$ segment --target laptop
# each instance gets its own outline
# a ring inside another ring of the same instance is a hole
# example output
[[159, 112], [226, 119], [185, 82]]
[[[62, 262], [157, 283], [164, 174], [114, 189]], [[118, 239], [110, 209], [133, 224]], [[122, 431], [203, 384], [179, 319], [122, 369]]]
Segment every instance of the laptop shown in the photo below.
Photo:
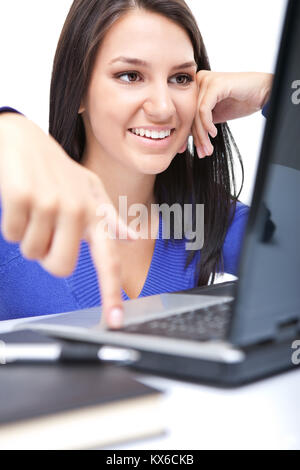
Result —
[[92, 343], [117, 345], [134, 348], [140, 352], [139, 359], [133, 367], [138, 370], [224, 386], [235, 386], [298, 367], [300, 360], [300, 210], [300, 56], [299, 52], [300, 36], [300, 1], [289, 0], [285, 19], [261, 150], [252, 202], [241, 254], [237, 281], [221, 283], [180, 292], [150, 296], [125, 302], [125, 321], [123, 330], [111, 331], [105, 327], [99, 307], [54, 315], [27, 323], [27, 327], [39, 330], [56, 337]]

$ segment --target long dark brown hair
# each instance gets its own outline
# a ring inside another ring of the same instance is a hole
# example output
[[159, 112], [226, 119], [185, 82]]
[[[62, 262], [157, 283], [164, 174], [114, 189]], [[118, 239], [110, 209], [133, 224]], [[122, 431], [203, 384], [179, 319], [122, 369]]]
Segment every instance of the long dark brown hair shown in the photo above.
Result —
[[[160, 14], [176, 23], [186, 31], [193, 45], [195, 60], [199, 70], [211, 70], [205, 46], [194, 16], [184, 0], [75, 0], [70, 9], [61, 33], [54, 60], [50, 94], [49, 132], [57, 140], [72, 159], [81, 162], [85, 145], [85, 131], [82, 117], [78, 113], [81, 101], [88, 87], [97, 52], [107, 31], [122, 16], [132, 10], [139, 8]], [[215, 274], [224, 270], [222, 252], [222, 248], [228, 228], [234, 216], [237, 198], [234, 174], [232, 145], [235, 149], [243, 171], [241, 158], [227, 123], [216, 124], [218, 134], [212, 141], [214, 148], [213, 156], [198, 160], [195, 145], [192, 150], [187, 148], [185, 155], [177, 154], [167, 169], [156, 176], [154, 193], [157, 204], [167, 203], [170, 207], [173, 203], [186, 204], [204, 204], [204, 242], [198, 267], [196, 283], [200, 286], [208, 284], [210, 278], [214, 282]], [[190, 250], [186, 260], [186, 266], [191, 262], [197, 251]], [[193, 228], [195, 225], [195, 210], [193, 210]]]

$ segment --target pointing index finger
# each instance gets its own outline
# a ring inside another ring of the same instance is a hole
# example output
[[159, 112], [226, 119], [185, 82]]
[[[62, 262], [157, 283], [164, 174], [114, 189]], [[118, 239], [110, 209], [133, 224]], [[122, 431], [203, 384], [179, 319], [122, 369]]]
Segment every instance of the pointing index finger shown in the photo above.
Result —
[[121, 262], [117, 244], [115, 240], [109, 238], [108, 234], [104, 232], [102, 228], [94, 225], [90, 232], [90, 245], [91, 253], [98, 277], [102, 300], [102, 309], [107, 325], [112, 328], [118, 328], [122, 326], [123, 314], [123, 305], [121, 292], [122, 288]]

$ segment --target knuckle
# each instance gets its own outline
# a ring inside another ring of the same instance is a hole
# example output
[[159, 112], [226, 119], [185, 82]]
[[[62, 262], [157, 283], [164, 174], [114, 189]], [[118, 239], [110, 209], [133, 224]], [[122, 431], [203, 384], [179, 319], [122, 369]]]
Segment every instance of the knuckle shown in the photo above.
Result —
[[[93, 203], [92, 203], [88, 205], [86, 211], [86, 217], [88, 222], [91, 223], [92, 223], [93, 221], [94, 225], [99, 218], [99, 207]], [[101, 213], [100, 214], [101, 216]]]
[[85, 220], [88, 218], [89, 212], [89, 207], [88, 207], [83, 204], [78, 203], [76, 209], [76, 216], [78, 220]]
[[16, 208], [16, 207], [22, 209], [22, 208], [26, 208], [32, 204], [33, 200], [33, 195], [30, 190], [23, 189], [12, 186], [12, 187], [8, 189], [5, 193], [6, 199], [8, 201]]
[[3, 236], [7, 241], [16, 242], [20, 241], [23, 233], [22, 227], [19, 226], [17, 222], [16, 223], [7, 221], [3, 221], [2, 224], [1, 231]]
[[87, 177], [87, 179], [88, 185], [92, 193], [96, 192], [94, 193], [97, 195], [100, 193], [103, 188], [102, 183], [99, 177], [94, 173], [89, 171]]
[[38, 247], [33, 245], [30, 243], [26, 242], [22, 242], [20, 246], [20, 249], [24, 257], [31, 260], [36, 259], [38, 259], [38, 255], [39, 249]]
[[3, 237], [8, 241], [14, 242], [18, 242], [21, 241], [25, 231], [27, 223], [26, 219], [20, 220], [22, 219], [18, 217], [14, 217], [9, 214], [5, 213], [2, 219], [1, 230]]
[[205, 103], [201, 103], [201, 105], [200, 105], [198, 110], [199, 110], [200, 115], [204, 116], [206, 113], [207, 109]]
[[57, 212], [58, 208], [58, 204], [56, 199], [49, 199], [47, 200], [42, 200], [38, 201], [37, 206], [36, 204], [36, 209], [38, 213], [48, 216], [54, 216]]
[[220, 87], [222, 83], [221, 79], [219, 77], [215, 76], [214, 76], [210, 78], [208, 85], [208, 91], [211, 93], [216, 93], [216, 89], [217, 91]]
[[100, 185], [101, 181], [99, 177], [98, 177], [96, 173], [89, 171], [88, 174], [88, 178], [90, 182], [91, 183], [97, 185], [101, 186]]
[[34, 251], [32, 251], [32, 255], [34, 259], [38, 260], [44, 258], [46, 256], [47, 252], [47, 248], [45, 247], [34, 247]]
[[78, 221], [82, 220], [85, 216], [87, 211], [83, 204], [69, 203], [64, 206], [63, 212], [67, 217], [75, 220]]
[[224, 82], [224, 77], [221, 76], [217, 74], [218, 75], [213, 75], [212, 80], [211, 79], [212, 84], [218, 86]]
[[86, 168], [84, 168], [86, 172], [87, 178], [88, 183], [91, 185], [95, 184], [100, 186], [101, 184], [101, 180], [99, 176], [93, 171], [90, 170]]
[[207, 72], [206, 70], [201, 70], [197, 72], [197, 77], [199, 81], [201, 81], [205, 79]]

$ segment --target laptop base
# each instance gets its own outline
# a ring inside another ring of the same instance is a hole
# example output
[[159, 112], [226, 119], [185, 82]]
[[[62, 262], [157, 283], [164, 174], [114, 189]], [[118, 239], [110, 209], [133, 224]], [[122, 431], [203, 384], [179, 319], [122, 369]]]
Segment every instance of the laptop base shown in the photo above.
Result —
[[293, 351], [291, 347], [293, 340], [287, 340], [277, 344], [272, 343], [257, 345], [248, 349], [242, 349], [245, 353], [245, 358], [243, 362], [230, 364], [199, 359], [195, 358], [156, 353], [154, 352], [143, 351], [139, 362], [134, 367], [135, 370], [157, 374], [179, 379], [210, 384], [216, 386], [235, 387], [268, 377], [288, 370], [295, 369], [299, 366], [293, 364], [291, 359]]

